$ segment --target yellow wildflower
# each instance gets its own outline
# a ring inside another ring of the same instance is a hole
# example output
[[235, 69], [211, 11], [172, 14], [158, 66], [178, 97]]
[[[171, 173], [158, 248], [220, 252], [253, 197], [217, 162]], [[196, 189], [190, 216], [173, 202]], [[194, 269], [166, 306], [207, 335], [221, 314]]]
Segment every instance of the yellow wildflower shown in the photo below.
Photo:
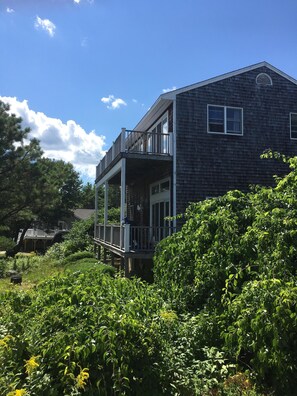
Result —
[[31, 375], [34, 370], [39, 366], [39, 363], [36, 362], [37, 356], [33, 356], [28, 360], [27, 360], [25, 364], [26, 372], [29, 375]]
[[88, 380], [89, 376], [88, 370], [89, 369], [86, 368], [82, 369], [76, 378], [76, 384], [77, 388], [84, 388], [86, 385], [86, 381]]
[[24, 389], [17, 389], [13, 391], [8, 393], [7, 396], [23, 396], [28, 395], [27, 391]]
[[178, 318], [177, 314], [173, 311], [171, 310], [167, 310], [169, 311], [161, 311], [160, 314], [161, 318], [166, 322], [172, 322], [178, 319]]
[[9, 348], [9, 345], [8, 344], [11, 339], [13, 339], [13, 337], [9, 335], [6, 336], [2, 339], [0, 341], [0, 347], [7, 349]]

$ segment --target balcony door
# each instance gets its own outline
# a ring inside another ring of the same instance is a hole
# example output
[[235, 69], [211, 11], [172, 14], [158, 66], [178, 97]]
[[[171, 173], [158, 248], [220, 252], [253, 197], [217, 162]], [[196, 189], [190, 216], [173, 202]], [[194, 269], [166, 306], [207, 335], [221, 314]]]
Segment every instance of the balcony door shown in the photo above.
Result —
[[162, 239], [169, 235], [169, 222], [165, 219], [170, 216], [170, 179], [165, 179], [151, 185], [150, 206], [150, 219], [151, 233], [151, 238], [154, 242], [158, 242]]
[[158, 120], [156, 124], [153, 125], [153, 126], [148, 133], [147, 150], [150, 153], [164, 154], [168, 154], [169, 152], [169, 146], [168, 123], [168, 117], [167, 113], [165, 113], [162, 118]]

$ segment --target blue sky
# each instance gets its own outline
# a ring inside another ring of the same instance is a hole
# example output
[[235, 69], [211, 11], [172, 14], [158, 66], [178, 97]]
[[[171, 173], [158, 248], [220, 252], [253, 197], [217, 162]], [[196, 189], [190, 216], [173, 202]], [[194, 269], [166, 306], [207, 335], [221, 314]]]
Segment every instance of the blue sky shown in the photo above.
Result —
[[24, 123], [32, 128], [32, 136], [38, 137], [47, 156], [71, 161], [86, 179], [93, 180], [95, 165], [123, 127], [132, 129], [164, 90], [181, 87], [265, 60], [293, 77], [297, 79], [297, 61], [296, 50], [297, 28], [296, 20], [297, 10], [297, 0], [252, 0], [246, 1], [232, 0], [56, 0], [0, 0], [0, 99], [10, 102], [12, 111], [23, 117]]

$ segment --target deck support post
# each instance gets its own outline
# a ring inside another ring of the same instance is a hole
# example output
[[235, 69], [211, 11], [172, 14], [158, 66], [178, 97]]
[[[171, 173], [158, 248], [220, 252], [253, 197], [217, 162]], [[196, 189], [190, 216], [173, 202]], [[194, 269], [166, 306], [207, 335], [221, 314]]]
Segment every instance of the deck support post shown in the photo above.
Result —
[[124, 272], [125, 266], [125, 259], [126, 258], [122, 257], [120, 259], [120, 266], [121, 270], [123, 270]]

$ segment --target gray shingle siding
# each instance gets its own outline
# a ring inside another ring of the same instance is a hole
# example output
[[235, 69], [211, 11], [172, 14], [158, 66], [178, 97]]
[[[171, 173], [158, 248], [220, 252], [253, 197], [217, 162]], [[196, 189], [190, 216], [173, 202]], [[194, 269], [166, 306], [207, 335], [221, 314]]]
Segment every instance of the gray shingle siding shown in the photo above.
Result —
[[[283, 174], [287, 169], [284, 165], [272, 160], [261, 160], [260, 155], [267, 149], [275, 150], [287, 155], [297, 155], [297, 141], [290, 140], [290, 112], [297, 112], [297, 85], [266, 67], [261, 67], [256, 69], [178, 94], [176, 98], [176, 157], [177, 173], [176, 177], [177, 213], [183, 213], [189, 202], [204, 199], [209, 196], [215, 196], [220, 195], [231, 189], [247, 190], [250, 184], [272, 185], [274, 174]], [[208, 104], [243, 108], [243, 136], [237, 136], [207, 133], [207, 108]], [[266, 73], [272, 78], [273, 86], [260, 86], [256, 84], [256, 77], [261, 72]]]

